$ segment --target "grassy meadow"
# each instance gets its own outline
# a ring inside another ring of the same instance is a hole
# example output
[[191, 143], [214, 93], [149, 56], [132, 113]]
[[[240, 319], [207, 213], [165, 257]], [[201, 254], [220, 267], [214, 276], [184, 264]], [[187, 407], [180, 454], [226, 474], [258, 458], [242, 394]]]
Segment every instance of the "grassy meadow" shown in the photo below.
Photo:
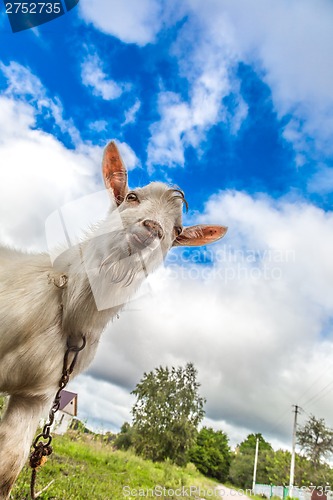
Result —
[[[42, 500], [113, 500], [141, 498], [160, 498], [166, 499], [195, 498], [218, 498], [213, 491], [217, 483], [204, 477], [190, 464], [185, 468], [180, 468], [168, 462], [160, 463], [154, 463], [141, 458], [128, 451], [113, 450], [112, 445], [95, 439], [90, 435], [82, 434], [76, 431], [69, 431], [65, 436], [53, 436], [53, 453], [45, 465], [39, 469], [35, 491], [39, 491], [54, 480], [51, 486], [38, 497]], [[29, 489], [31, 469], [26, 466], [20, 475], [12, 493], [12, 500], [24, 500], [29, 498]]]

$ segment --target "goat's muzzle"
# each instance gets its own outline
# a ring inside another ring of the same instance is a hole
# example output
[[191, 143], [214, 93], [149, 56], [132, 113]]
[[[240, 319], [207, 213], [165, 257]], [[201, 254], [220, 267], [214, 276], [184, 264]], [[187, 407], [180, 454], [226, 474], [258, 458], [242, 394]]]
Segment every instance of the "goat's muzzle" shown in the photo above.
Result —
[[127, 234], [127, 239], [130, 247], [134, 248], [138, 250], [142, 250], [152, 245], [153, 243], [162, 239], [164, 235], [163, 229], [159, 223], [150, 219], [146, 219], [141, 222], [131, 227]]
[[144, 227], [154, 236], [154, 238], [158, 237], [161, 240], [164, 234], [163, 230], [160, 224], [156, 221], [151, 220], [149, 219], [145, 219], [143, 222]]

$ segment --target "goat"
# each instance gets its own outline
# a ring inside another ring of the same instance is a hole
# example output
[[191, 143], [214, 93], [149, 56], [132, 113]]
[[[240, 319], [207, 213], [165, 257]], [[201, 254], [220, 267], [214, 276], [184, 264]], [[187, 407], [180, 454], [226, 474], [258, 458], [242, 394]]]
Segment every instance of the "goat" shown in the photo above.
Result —
[[216, 241], [225, 234], [226, 228], [222, 226], [200, 225], [182, 228], [182, 205], [186, 203], [182, 191], [159, 182], [153, 182], [142, 188], [129, 190], [127, 182], [127, 171], [114, 141], [110, 142], [105, 149], [102, 166], [104, 181], [111, 198], [111, 208], [105, 219], [93, 227], [81, 243], [63, 253], [52, 265], [48, 254], [30, 254], [0, 246], [0, 392], [10, 396], [5, 413], [0, 424], [0, 500], [8, 499], [13, 485], [27, 458], [33, 437], [41, 417], [52, 403], [62, 371], [64, 355], [68, 341], [77, 346], [85, 335], [86, 346], [79, 354], [73, 377], [86, 369], [94, 357], [102, 331], [110, 320], [116, 315], [147, 276], [164, 258], [172, 246], [203, 245]]

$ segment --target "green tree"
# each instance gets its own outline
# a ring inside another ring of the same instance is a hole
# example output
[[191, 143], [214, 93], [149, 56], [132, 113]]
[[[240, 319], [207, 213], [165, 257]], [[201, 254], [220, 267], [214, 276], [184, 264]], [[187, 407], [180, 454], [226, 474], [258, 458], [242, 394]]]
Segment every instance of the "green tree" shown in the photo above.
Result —
[[[294, 484], [300, 487], [312, 484], [321, 485], [325, 486], [328, 483], [332, 484], [333, 472], [328, 464], [322, 464], [317, 468], [315, 469], [310, 461], [306, 457], [296, 454], [295, 459], [295, 469]], [[277, 485], [288, 485], [290, 476], [291, 453], [288, 451], [282, 450], [278, 450], [270, 455], [267, 467], [268, 478], [268, 482]]]
[[238, 451], [242, 453], [247, 451], [255, 453], [256, 443], [257, 439], [259, 439], [259, 447], [260, 451], [272, 451], [273, 448], [272, 448], [271, 444], [264, 439], [261, 433], [253, 434], [253, 433], [248, 435], [246, 439], [238, 445]]
[[[290, 477], [291, 453], [288, 451], [280, 449], [271, 454], [268, 466], [267, 465], [268, 478], [268, 482], [277, 485], [288, 485]], [[305, 458], [296, 453], [295, 460], [295, 469], [294, 484], [301, 486], [309, 485], [314, 478], [311, 474], [311, 463]]]
[[252, 486], [253, 471], [254, 465], [254, 456], [248, 452], [241, 453], [237, 452], [239, 453], [235, 453], [232, 459], [230, 468], [229, 475], [230, 480], [235, 486], [243, 488], [251, 488]]
[[114, 442], [114, 444], [116, 448], [126, 450], [134, 446], [135, 436], [135, 432], [133, 428], [128, 422], [124, 422], [124, 423], [121, 428], [120, 432], [117, 436]]
[[[268, 476], [269, 480], [268, 482], [276, 485], [285, 485], [289, 484], [290, 471], [291, 455], [289, 451], [282, 450], [278, 450], [273, 454], [271, 455], [269, 463], [267, 467]], [[295, 471], [295, 484], [300, 485], [296, 478], [296, 469]]]
[[333, 452], [333, 429], [327, 427], [323, 418], [319, 419], [312, 415], [311, 416], [304, 426], [299, 428], [297, 432], [297, 442], [304, 454], [312, 463], [315, 469], [317, 469], [323, 459], [327, 459]]
[[220, 430], [215, 431], [211, 428], [203, 427], [200, 431], [197, 437], [196, 443], [191, 450], [189, 455], [190, 461], [196, 465], [197, 469], [205, 475], [211, 477], [218, 479], [220, 481], [225, 481], [228, 477], [231, 459], [231, 455], [230, 448], [228, 444], [228, 438], [226, 434]]
[[188, 453], [195, 442], [197, 434], [197, 428], [204, 415], [203, 407], [205, 400], [200, 396], [198, 391], [200, 386], [196, 379], [197, 371], [192, 363], [188, 363], [185, 368], [167, 368], [159, 367], [145, 375], [132, 392], [137, 399], [132, 409], [133, 421], [133, 427], [135, 431], [134, 445], [136, 452], [153, 461], [162, 461], [168, 458], [180, 466], [188, 462]]
[[254, 464], [256, 441], [259, 437], [259, 450], [257, 472], [256, 478], [258, 483], [269, 484], [268, 468], [274, 453], [271, 445], [263, 437], [260, 433], [258, 434], [251, 434], [241, 443], [237, 447], [231, 463], [229, 475], [231, 481], [236, 485], [243, 488], [251, 488], [252, 486]]

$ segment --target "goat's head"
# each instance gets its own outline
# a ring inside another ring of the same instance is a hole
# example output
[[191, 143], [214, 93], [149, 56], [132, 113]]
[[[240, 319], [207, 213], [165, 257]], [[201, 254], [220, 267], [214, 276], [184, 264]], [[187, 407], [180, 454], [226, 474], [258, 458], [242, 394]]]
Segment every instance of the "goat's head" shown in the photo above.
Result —
[[103, 161], [103, 174], [105, 185], [111, 193], [115, 207], [119, 213], [124, 232], [123, 247], [124, 255], [131, 255], [138, 252], [153, 253], [158, 247], [164, 258], [171, 246], [199, 246], [214, 242], [224, 236], [227, 230], [225, 226], [209, 225], [199, 225], [188, 227], [182, 227], [182, 207], [187, 205], [183, 192], [160, 182], [153, 182], [144, 187], [133, 190], [129, 190], [127, 182], [127, 172], [116, 145], [114, 142], [110, 142], [105, 150]]
[[68, 258], [66, 258], [67, 251], [57, 262], [62, 270], [67, 268], [62, 265], [64, 258], [69, 267], [74, 260], [76, 273], [88, 278], [98, 310], [110, 309], [125, 303], [149, 273], [162, 263], [171, 246], [199, 246], [214, 242], [225, 235], [227, 227], [215, 225], [199, 225], [188, 227], [182, 226], [182, 213], [184, 205], [187, 209], [187, 203], [181, 190], [159, 182], [153, 182], [144, 187], [132, 190], [128, 188], [126, 169], [115, 142], [110, 142], [105, 149], [102, 166], [104, 181], [111, 198], [111, 208], [105, 220], [95, 226], [85, 241], [69, 251]]

